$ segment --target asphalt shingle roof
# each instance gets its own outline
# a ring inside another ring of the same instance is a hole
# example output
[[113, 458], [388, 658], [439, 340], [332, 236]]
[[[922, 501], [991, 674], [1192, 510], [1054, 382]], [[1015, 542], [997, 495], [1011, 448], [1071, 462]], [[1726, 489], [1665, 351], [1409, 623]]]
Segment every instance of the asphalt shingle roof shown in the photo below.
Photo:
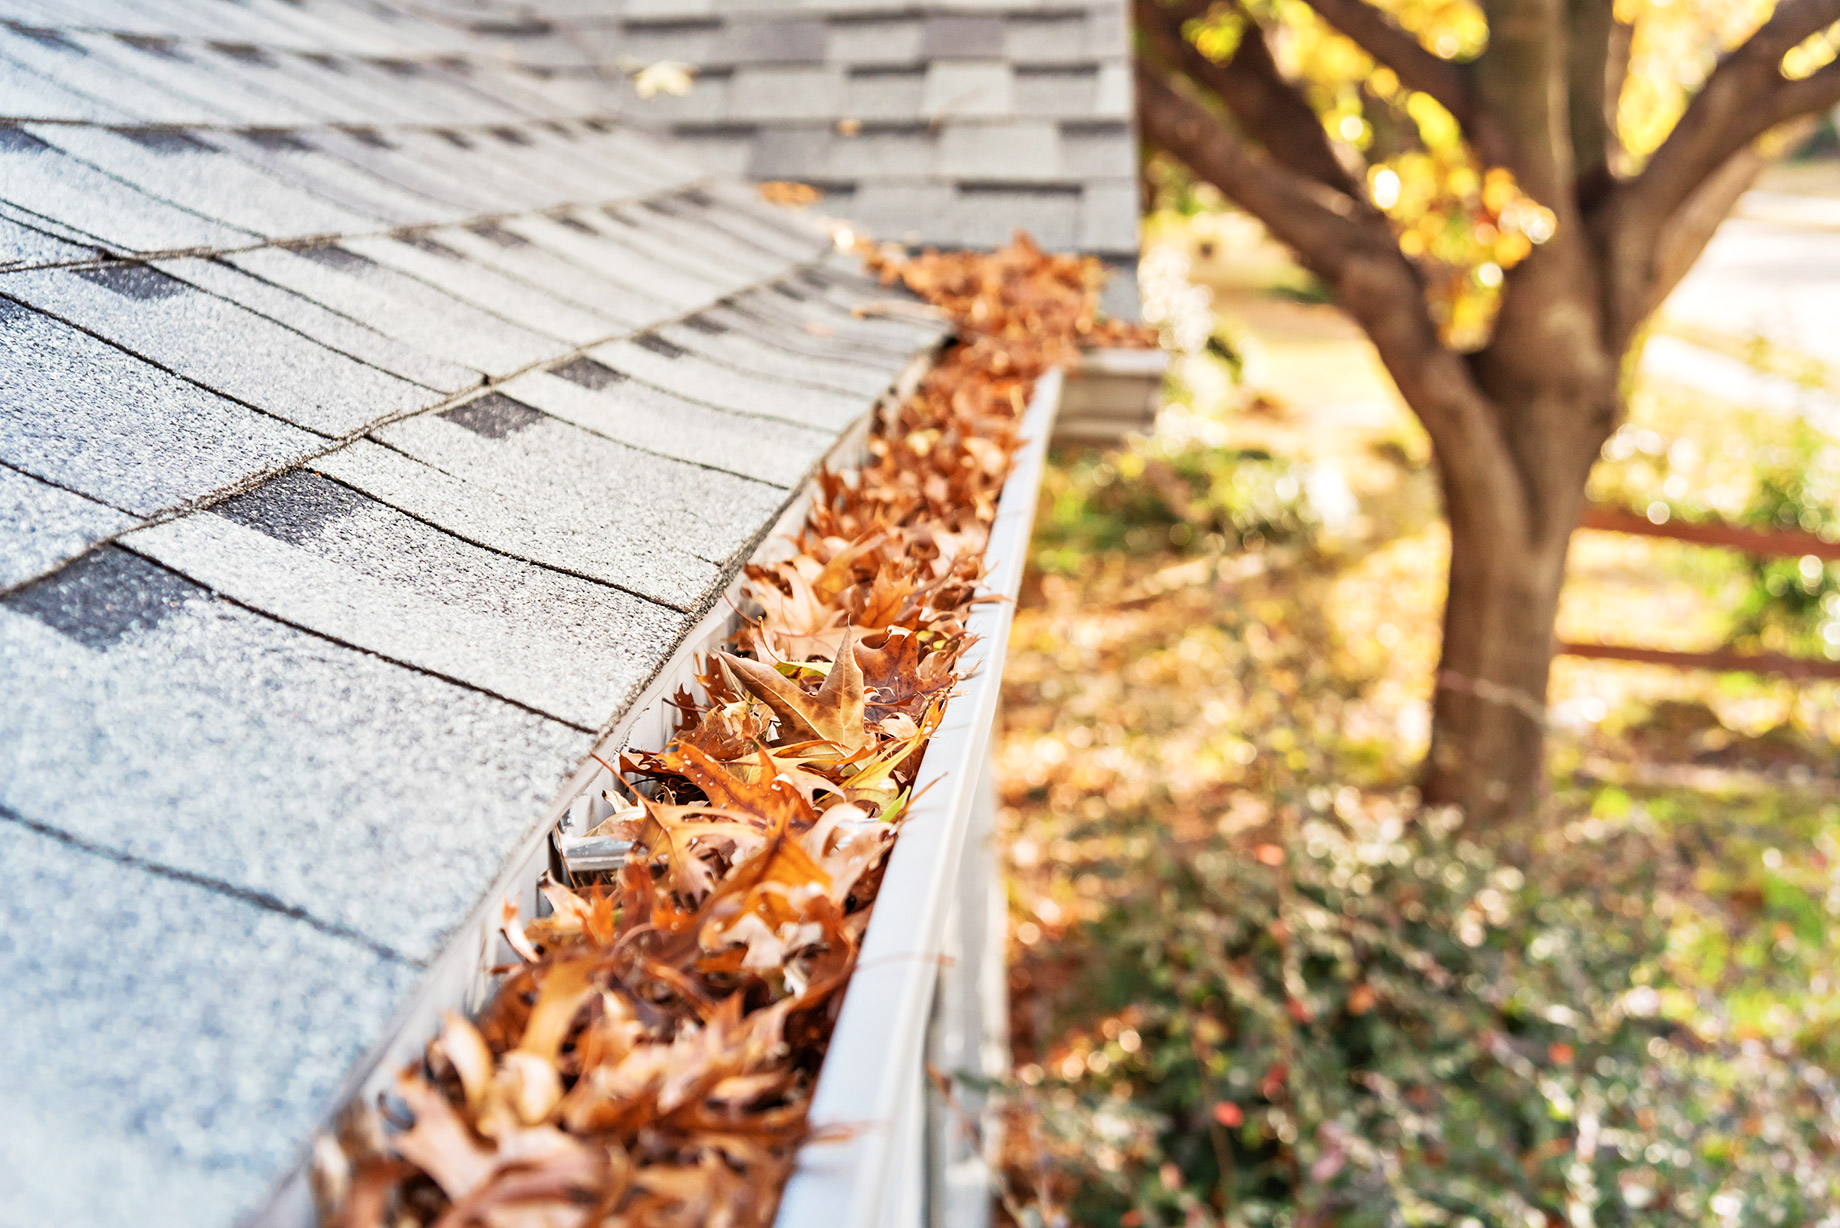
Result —
[[742, 7], [703, 0], [616, 0], [602, 6], [531, 0], [553, 34], [558, 64], [679, 61], [698, 71], [688, 94], [640, 98], [627, 86], [625, 108], [636, 121], [662, 128], [724, 170], [758, 179], [797, 179], [827, 190], [827, 208], [872, 228], [881, 237], [951, 246], [997, 246], [1024, 224], [1047, 246], [1091, 251], [1120, 262], [1134, 260], [1137, 248], [1136, 155], [1131, 109], [1126, 7], [1120, 0], [981, 0], [975, 4], [915, 0], [756, 0]]
[[824, 233], [623, 121], [620, 87], [536, 40], [523, 51], [500, 35], [512, 7], [395, 5], [348, 0], [0, 0], [0, 787], [0, 1022], [0, 1226], [233, 1224], [260, 1210], [423, 977], [584, 758], [708, 608], [816, 464], [940, 332], [924, 316], [856, 314], [891, 295], [852, 272]]

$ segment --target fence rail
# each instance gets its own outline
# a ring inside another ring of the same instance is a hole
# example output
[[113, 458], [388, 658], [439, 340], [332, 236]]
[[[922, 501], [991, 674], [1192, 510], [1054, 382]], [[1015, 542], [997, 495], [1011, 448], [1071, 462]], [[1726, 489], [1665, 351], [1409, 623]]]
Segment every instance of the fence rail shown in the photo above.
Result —
[[[1734, 549], [1755, 557], [1814, 557], [1827, 561], [1840, 560], [1840, 543], [1797, 529], [1758, 529], [1721, 522], [1655, 522], [1640, 514], [1620, 508], [1591, 505], [1580, 520], [1580, 528], [1681, 541], [1689, 544]], [[1558, 654], [1583, 659], [1627, 661], [1675, 668], [1776, 675], [1793, 679], [1840, 679], [1840, 661], [1765, 652], [1746, 652], [1731, 648], [1700, 652], [1655, 649], [1631, 645], [1584, 642], [1560, 642]]]
[[1657, 524], [1639, 513], [1594, 504], [1586, 512], [1580, 523], [1581, 528], [1677, 540], [1693, 544], [1731, 548], [1758, 557], [1792, 557], [1813, 556], [1828, 561], [1840, 560], [1840, 543], [1797, 529], [1755, 529], [1722, 522], [1686, 522], [1670, 520]]

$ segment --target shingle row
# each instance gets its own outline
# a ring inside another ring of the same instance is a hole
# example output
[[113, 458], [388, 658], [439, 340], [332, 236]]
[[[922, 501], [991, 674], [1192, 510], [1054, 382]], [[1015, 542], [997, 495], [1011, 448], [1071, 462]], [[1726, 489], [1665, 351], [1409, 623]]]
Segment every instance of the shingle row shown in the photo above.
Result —
[[996, 60], [1043, 66], [1085, 64], [1122, 59], [1128, 50], [1119, 6], [1063, 3], [1048, 4], [777, 4], [732, 6], [685, 3], [626, 4], [617, 19], [574, 18], [593, 46], [646, 60], [678, 59], [705, 68], [766, 65], [918, 66], [956, 60]]
[[1130, 71], [1124, 6], [1118, 2], [906, 4], [874, 0], [846, 3], [716, 5], [697, 0], [629, 0], [617, 17], [592, 17], [558, 2], [542, 6], [553, 22], [605, 59], [682, 61], [696, 70], [689, 92], [641, 98], [628, 81], [622, 103], [633, 120], [660, 127], [711, 165], [731, 174], [811, 183], [832, 195], [826, 207], [885, 236], [916, 242], [979, 247], [1004, 243], [1019, 226], [1050, 247], [1086, 249], [1120, 261], [1133, 257], [1137, 246], [1137, 149], [1131, 123]]
[[157, 39], [84, 30], [62, 23], [38, 27], [15, 23], [0, 26], [0, 117], [90, 123], [220, 124], [285, 127], [310, 124], [433, 125], [472, 126], [579, 118], [605, 112], [605, 93], [582, 76], [546, 77], [518, 65], [442, 58], [361, 58], [193, 40]]
[[[268, 130], [242, 134], [197, 130], [38, 124], [0, 127], [0, 199], [11, 211], [0, 223], [0, 240], [17, 255], [13, 265], [91, 259], [98, 249], [123, 256], [198, 250], [218, 251], [349, 234], [370, 234], [497, 215], [616, 204], [685, 188], [707, 175], [699, 164], [648, 148], [624, 132], [586, 127], [502, 131], [480, 137], [419, 131]], [[618, 246], [617, 232], [600, 237]]]
[[634, 120], [672, 124], [725, 120], [737, 123], [781, 123], [823, 121], [846, 126], [890, 121], [934, 125], [965, 119], [1022, 119], [1127, 122], [1130, 104], [1128, 66], [1121, 60], [1061, 67], [1018, 66], [1002, 60], [968, 58], [908, 67], [845, 68], [837, 65], [759, 65], [699, 72], [687, 94], [640, 98], [629, 91], [625, 106]]

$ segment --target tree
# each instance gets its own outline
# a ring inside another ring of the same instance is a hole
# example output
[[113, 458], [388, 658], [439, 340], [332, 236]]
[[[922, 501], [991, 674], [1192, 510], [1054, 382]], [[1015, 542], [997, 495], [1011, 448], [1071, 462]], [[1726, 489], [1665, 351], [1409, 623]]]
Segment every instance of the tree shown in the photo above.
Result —
[[[1256, 217], [1318, 277], [1366, 333], [1432, 442], [1451, 540], [1449, 588], [1423, 796], [1491, 820], [1528, 808], [1542, 789], [1544, 713], [1560, 589], [1591, 466], [1624, 413], [1626, 374], [1646, 321], [1765, 162], [1772, 130], [1840, 103], [1840, 66], [1825, 40], [1840, 17], [1840, 0], [1781, 0], [1772, 13], [1658, 2], [1632, 20], [1609, 0], [1481, 0], [1480, 12], [1459, 0], [1249, 0], [1135, 0], [1140, 43], [1137, 86], [1143, 137]], [[1696, 91], [1680, 85], [1680, 45], [1649, 20], [1694, 23], [1693, 38], [1714, 53]], [[1639, 83], [1629, 73], [1636, 61], [1658, 70]]]

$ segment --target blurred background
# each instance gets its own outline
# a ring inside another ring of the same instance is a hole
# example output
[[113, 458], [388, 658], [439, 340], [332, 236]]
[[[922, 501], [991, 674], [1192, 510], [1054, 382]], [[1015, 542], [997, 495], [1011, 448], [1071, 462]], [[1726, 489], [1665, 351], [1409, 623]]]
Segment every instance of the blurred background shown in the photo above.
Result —
[[[1533, 824], [1468, 832], [1456, 816], [1418, 818], [1412, 786], [1427, 745], [1448, 543], [1428, 443], [1360, 331], [1258, 223], [1169, 160], [1146, 165], [1145, 311], [1175, 359], [1155, 433], [1117, 449], [1059, 451], [1044, 491], [1029, 586], [1011, 645], [1000, 778], [1012, 889], [1014, 1069], [1007, 1205], [1013, 1220], [1089, 1224], [1840, 1224], [1840, 1029], [1840, 570], [1829, 553], [1757, 555], [1677, 537], [1580, 530], [1558, 620], [1560, 640], [1692, 655], [1660, 664], [1560, 656], [1547, 715], [1553, 787]], [[1589, 489], [1600, 516], [1666, 531], [1711, 523], [1839, 541], [1840, 143], [1824, 118], [1747, 193], [1650, 327], [1631, 375], [1628, 418], [1605, 446]], [[1454, 328], [1485, 325], [1495, 228], [1428, 204], [1401, 244], [1461, 246], [1447, 291]], [[1478, 199], [1488, 185], [1429, 167], [1423, 143], [1390, 162], [1368, 151], [1378, 204], [1415, 189]], [[1700, 668], [1732, 652], [1796, 659], [1783, 673]]]

